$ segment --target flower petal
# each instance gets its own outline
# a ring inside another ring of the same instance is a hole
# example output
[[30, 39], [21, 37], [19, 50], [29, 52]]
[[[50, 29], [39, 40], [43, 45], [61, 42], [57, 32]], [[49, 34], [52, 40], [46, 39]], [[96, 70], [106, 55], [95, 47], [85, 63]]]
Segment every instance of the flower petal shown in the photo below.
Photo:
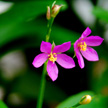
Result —
[[59, 53], [64, 52], [70, 49], [71, 45], [71, 42], [66, 42], [60, 45], [55, 46], [53, 50], [53, 53]]
[[86, 51], [81, 51], [82, 55], [89, 61], [98, 61], [99, 60], [97, 52], [92, 48], [91, 47], [87, 47]]
[[57, 79], [58, 75], [58, 69], [55, 63], [54, 63], [50, 61], [48, 61], [47, 68], [48, 75], [49, 75], [53, 82], [54, 81]]
[[75, 64], [73, 58], [72, 58], [69, 56], [65, 54], [58, 54], [57, 57], [57, 63], [63, 67], [68, 69], [71, 68], [75, 67]]
[[85, 41], [88, 46], [98, 46], [102, 43], [104, 39], [98, 36], [90, 36], [86, 38], [82, 41]]
[[42, 52], [49, 53], [51, 52], [51, 47], [52, 47], [51, 43], [42, 41], [40, 48], [41, 53]]
[[81, 36], [80, 38], [76, 40], [73, 46], [74, 46], [74, 50], [75, 52], [76, 48], [78, 48], [78, 45], [82, 40]]
[[79, 39], [75, 41], [74, 46], [74, 51], [77, 47], [79, 42]]
[[76, 49], [75, 54], [76, 52], [76, 56], [78, 60], [78, 65], [79, 63], [80, 68], [84, 68], [84, 60], [78, 49]]
[[87, 37], [90, 33], [91, 35], [91, 30], [88, 26], [83, 33], [82, 32], [81, 38]]
[[42, 53], [38, 55], [34, 58], [32, 65], [33, 63], [33, 66], [37, 68], [43, 65], [46, 60], [47, 60], [48, 56], [48, 54]]

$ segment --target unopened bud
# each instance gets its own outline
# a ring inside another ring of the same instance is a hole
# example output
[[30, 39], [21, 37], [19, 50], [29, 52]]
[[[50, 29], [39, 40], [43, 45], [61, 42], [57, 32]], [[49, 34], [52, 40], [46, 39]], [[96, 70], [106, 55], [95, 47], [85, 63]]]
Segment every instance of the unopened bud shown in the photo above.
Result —
[[59, 12], [61, 8], [63, 5], [54, 5], [52, 8], [51, 17], [54, 17], [55, 18]]
[[47, 6], [47, 10], [46, 17], [48, 21], [51, 17], [50, 12], [50, 8], [51, 7]]
[[53, 51], [53, 50], [55, 46], [55, 44], [53, 40], [52, 47], [51, 51]]
[[86, 95], [82, 97], [79, 103], [80, 104], [82, 105], [87, 104], [91, 102], [92, 98], [90, 95]]

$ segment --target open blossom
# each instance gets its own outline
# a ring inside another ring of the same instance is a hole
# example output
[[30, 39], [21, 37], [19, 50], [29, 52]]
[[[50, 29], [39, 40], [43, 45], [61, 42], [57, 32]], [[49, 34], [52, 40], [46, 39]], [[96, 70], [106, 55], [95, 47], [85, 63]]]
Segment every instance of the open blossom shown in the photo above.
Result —
[[87, 37], [90, 33], [91, 35], [91, 31], [89, 27], [88, 26], [84, 32], [83, 32], [81, 36], [74, 44], [74, 49], [76, 56], [77, 57], [80, 68], [84, 68], [84, 61], [83, 57], [89, 61], [98, 61], [99, 59], [97, 52], [92, 48], [89, 46], [98, 46], [102, 43], [104, 39], [98, 36], [91, 36]]
[[34, 59], [32, 65], [33, 63], [33, 66], [37, 68], [43, 65], [46, 60], [48, 60], [47, 66], [47, 70], [48, 74], [53, 81], [55, 81], [57, 79], [58, 75], [58, 69], [55, 63], [55, 61], [60, 65], [65, 68], [68, 69], [75, 67], [75, 64], [73, 59], [69, 56], [63, 53], [64, 52], [70, 49], [71, 45], [71, 42], [67, 42], [60, 45], [55, 46], [48, 42], [46, 42], [42, 41], [40, 48], [40, 50], [42, 53], [36, 56]]

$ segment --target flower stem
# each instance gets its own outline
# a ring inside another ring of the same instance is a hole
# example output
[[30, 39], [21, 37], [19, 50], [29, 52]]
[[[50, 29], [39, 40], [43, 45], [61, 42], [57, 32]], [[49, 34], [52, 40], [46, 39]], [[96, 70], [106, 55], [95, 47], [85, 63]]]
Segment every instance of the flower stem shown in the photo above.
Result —
[[75, 58], [76, 54], [74, 54], [73, 58]]
[[40, 87], [39, 95], [36, 108], [42, 108], [43, 99], [44, 95], [44, 93], [46, 81], [45, 77], [46, 79], [46, 72], [47, 60], [44, 64], [42, 75]]
[[[45, 87], [46, 81], [45, 77], [46, 79], [46, 72], [47, 60], [44, 64], [42, 75], [40, 87], [39, 95], [36, 108], [42, 108], [43, 99], [44, 95]], [[52, 24], [53, 24], [54, 18], [51, 18], [48, 23], [48, 29], [46, 37], [46, 42], [48, 42], [50, 37]]]
[[49, 20], [48, 25], [48, 29], [46, 37], [46, 42], [48, 42], [50, 37], [52, 24], [53, 24], [54, 18], [53, 17]]

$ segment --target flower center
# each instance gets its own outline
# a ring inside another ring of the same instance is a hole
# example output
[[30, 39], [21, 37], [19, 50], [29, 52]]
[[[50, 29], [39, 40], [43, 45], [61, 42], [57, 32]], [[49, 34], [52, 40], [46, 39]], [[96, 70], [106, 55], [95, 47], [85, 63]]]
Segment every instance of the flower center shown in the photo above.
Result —
[[48, 56], [50, 61], [52, 61], [54, 63], [57, 59], [57, 55], [58, 54], [54, 53], [51, 52]]
[[85, 42], [81, 42], [79, 45], [81, 51], [86, 51], [87, 47], [87, 44]]

